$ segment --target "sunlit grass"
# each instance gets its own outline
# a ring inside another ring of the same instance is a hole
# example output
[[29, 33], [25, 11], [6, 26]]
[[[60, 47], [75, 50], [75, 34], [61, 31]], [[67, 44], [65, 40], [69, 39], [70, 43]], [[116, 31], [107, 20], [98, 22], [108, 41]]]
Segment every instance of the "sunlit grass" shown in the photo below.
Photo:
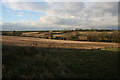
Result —
[[118, 52], [119, 50], [120, 52], [120, 47], [116, 48], [115, 48], [103, 49], [102, 50], [114, 51]]

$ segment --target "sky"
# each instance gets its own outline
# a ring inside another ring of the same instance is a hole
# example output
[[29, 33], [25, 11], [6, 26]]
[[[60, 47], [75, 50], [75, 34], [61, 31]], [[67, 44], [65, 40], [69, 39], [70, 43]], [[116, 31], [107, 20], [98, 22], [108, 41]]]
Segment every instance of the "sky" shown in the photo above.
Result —
[[2, 29], [3, 31], [26, 30], [52, 30], [74, 29], [78, 28], [83, 29], [89, 29], [93, 28], [100, 29], [118, 29], [118, 0], [106, 0], [106, 2], [97, 2], [97, 0], [86, 0], [83, 2], [80, 0], [76, 0], [73, 2], [72, 0], [66, 1], [61, 0], [61, 2], [55, 1], [57, 0], [35, 0], [37, 1], [29, 0], [3, 0], [0, 4], [2, 15], [0, 15], [1, 19], [0, 20], [0, 25], [2, 25]]

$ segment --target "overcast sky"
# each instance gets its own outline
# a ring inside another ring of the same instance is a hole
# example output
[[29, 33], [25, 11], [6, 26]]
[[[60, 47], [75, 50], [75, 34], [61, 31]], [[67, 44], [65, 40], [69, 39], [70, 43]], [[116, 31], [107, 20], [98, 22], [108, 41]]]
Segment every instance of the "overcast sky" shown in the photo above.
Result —
[[[3, 0], [8, 2], [3, 2], [0, 6], [2, 6], [2, 18], [0, 21], [1, 22], [0, 25], [2, 25], [2, 30], [39, 30], [64, 29], [71, 29], [80, 28], [85, 29], [89, 28], [106, 29], [117, 29], [118, 27], [118, 3], [116, 2], [50, 2], [47, 0], [46, 1], [46, 2], [37, 2], [15, 2], [15, 0]], [[9, 2], [12, 1], [14, 2]]]

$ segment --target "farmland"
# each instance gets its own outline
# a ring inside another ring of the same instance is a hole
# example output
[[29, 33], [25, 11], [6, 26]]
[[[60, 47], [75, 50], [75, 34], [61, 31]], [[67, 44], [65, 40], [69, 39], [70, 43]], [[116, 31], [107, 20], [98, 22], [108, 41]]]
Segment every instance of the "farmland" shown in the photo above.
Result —
[[15, 36], [28, 37], [43, 38], [48, 39], [63, 40], [79, 41], [85, 41], [100, 42], [114, 42], [118, 43], [120, 42], [119, 37], [120, 39], [119, 31], [115, 30], [115, 31], [110, 30], [112, 31], [104, 31], [106, 30], [102, 31], [103, 30], [95, 31], [90, 30], [86, 31], [82, 30], [83, 31], [75, 30], [64, 30], [60, 31], [32, 31], [34, 32], [26, 31], [28, 32], [24, 31], [6, 31], [2, 32], [2, 35], [11, 36]]
[[43, 80], [51, 79], [55, 80], [74, 79], [82, 80], [86, 79], [95, 80], [120, 80], [119, 62], [120, 40], [120, 11], [120, 2], [117, 0], [110, 0], [105, 1], [93, 0], [65, 0], [60, 1], [54, 0], [2, 0], [0, 6], [2, 7], [1, 12], [2, 13], [0, 21], [0, 31], [1, 35], [0, 39], [1, 43], [0, 49], [2, 54], [0, 54], [1, 60], [0, 71], [2, 79], [9, 80], [9, 79], [14, 80], [24, 79], [27, 80], [36, 80], [34, 79]]
[[[118, 43], [114, 42], [97, 42], [85, 41], [65, 40], [49, 39], [31, 36], [26, 36], [16, 35], [10, 36], [12, 35], [2, 35], [2, 58], [3, 72], [2, 70], [3, 76], [3, 78], [23, 78], [27, 79], [38, 78], [91, 78], [89, 79], [94, 78], [113, 79], [117, 79], [119, 78], [118, 73], [119, 75], [118, 68], [118, 51], [120, 51], [120, 49]], [[38, 34], [38, 32], [22, 32], [22, 34], [27, 35], [34, 34]], [[61, 35], [60, 32], [59, 35]]]
[[114, 43], [102, 42], [95, 42], [81, 41], [75, 41], [63, 40], [59, 40], [45, 39], [38, 38], [28, 37], [24, 37], [10, 36], [2, 36], [2, 39], [3, 45], [9, 45], [22, 46], [26, 46], [41, 47], [46, 47], [61, 48], [66, 48], [81, 49], [103, 49], [112, 48], [116, 48], [118, 47], [118, 43]]

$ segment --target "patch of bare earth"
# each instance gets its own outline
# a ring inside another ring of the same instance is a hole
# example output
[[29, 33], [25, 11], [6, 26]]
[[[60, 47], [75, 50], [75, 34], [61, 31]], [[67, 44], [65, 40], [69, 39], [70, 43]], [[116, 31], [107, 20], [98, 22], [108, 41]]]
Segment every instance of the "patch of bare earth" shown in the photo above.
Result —
[[102, 42], [95, 42], [81, 41], [74, 41], [60, 40], [45, 39], [38, 38], [28, 37], [24, 37], [10, 36], [2, 36], [2, 44], [5, 45], [9, 45], [22, 46], [26, 46], [41, 47], [48, 47], [61, 48], [65, 48], [80, 49], [98, 49], [113, 48], [118, 47], [118, 43], [114, 43]]

